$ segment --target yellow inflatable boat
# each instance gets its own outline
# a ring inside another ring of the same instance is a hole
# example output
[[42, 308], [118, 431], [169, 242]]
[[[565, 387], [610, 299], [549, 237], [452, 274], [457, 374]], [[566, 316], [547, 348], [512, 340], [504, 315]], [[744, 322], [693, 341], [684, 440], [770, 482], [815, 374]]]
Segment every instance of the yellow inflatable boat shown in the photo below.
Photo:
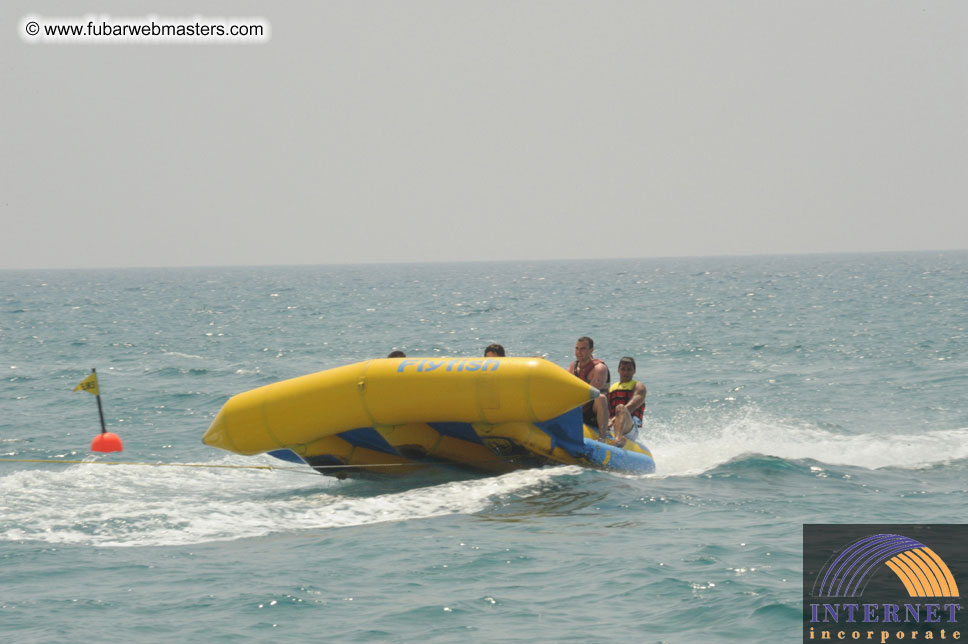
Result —
[[499, 472], [551, 463], [574, 464], [631, 472], [653, 472], [655, 467], [650, 451], [630, 440], [623, 449], [594, 440], [598, 433], [582, 425], [580, 406], [597, 397], [600, 392], [553, 363], [538, 358], [403, 358], [370, 360], [269, 385], [234, 396], [222, 408], [202, 439], [206, 444], [240, 454], [268, 452], [283, 459], [306, 462], [322, 473], [339, 477], [350, 475], [399, 475], [414, 472], [430, 464], [445, 463], [472, 470]]

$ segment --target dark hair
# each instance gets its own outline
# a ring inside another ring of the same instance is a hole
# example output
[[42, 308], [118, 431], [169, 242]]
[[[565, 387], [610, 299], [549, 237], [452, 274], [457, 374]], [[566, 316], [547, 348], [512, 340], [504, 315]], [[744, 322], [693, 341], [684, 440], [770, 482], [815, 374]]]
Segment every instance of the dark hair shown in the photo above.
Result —
[[591, 338], [586, 336], [582, 336], [576, 341], [578, 342], [582, 342], [584, 341], [588, 343], [589, 347], [589, 349], [593, 350], [594, 348], [594, 342]]
[[628, 356], [620, 358], [619, 365], [620, 367], [624, 363], [630, 363], [633, 368], [633, 371], [635, 371], [637, 367], [634, 358]]
[[406, 354], [402, 351], [398, 350], [394, 350], [386, 357], [391, 358], [405, 358]]
[[503, 346], [495, 343], [490, 345], [485, 348], [484, 355], [490, 352], [496, 353], [500, 357], [505, 357], [505, 350]]

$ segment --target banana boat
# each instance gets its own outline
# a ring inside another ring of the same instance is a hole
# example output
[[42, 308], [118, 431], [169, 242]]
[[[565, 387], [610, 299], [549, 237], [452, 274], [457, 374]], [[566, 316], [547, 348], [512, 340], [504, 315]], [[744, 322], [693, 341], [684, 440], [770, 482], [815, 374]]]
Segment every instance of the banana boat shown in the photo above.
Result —
[[580, 406], [600, 396], [598, 390], [549, 361], [538, 358], [387, 358], [361, 362], [279, 382], [233, 396], [219, 412], [202, 439], [205, 444], [245, 455], [267, 452], [284, 459], [308, 463], [320, 473], [336, 476], [398, 476], [421, 470], [428, 465], [444, 463], [471, 470], [496, 473], [549, 464], [570, 464], [635, 473], [653, 473], [655, 466], [650, 450], [631, 440], [621, 448], [596, 440], [597, 432], [583, 425]]

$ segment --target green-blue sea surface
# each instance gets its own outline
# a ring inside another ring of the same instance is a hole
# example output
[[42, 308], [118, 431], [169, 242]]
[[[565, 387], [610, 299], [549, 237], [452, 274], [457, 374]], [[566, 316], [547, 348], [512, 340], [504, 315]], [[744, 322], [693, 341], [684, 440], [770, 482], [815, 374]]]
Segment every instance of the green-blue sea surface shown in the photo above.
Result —
[[[939, 253], [396, 265], [0, 272], [0, 626], [0, 642], [502, 642], [797, 642], [801, 632], [801, 526], [805, 523], [963, 523], [968, 485], [968, 252]], [[526, 470], [495, 477], [460, 477], [441, 469], [402, 481], [338, 481], [264, 455], [244, 458], [204, 446], [199, 439], [228, 397], [257, 386], [402, 350], [412, 356], [478, 356], [490, 342], [501, 342], [511, 355], [542, 355], [565, 367], [581, 335], [594, 338], [597, 355], [615, 371], [619, 357], [633, 355], [648, 392], [644, 439], [657, 459], [656, 475], [631, 476], [567, 467]], [[107, 426], [124, 440], [124, 453], [94, 456], [87, 449], [100, 428], [95, 397], [72, 389], [94, 366], [98, 371]], [[148, 463], [247, 466], [239, 468], [155, 466]], [[77, 460], [127, 462], [120, 465], [68, 464]]]

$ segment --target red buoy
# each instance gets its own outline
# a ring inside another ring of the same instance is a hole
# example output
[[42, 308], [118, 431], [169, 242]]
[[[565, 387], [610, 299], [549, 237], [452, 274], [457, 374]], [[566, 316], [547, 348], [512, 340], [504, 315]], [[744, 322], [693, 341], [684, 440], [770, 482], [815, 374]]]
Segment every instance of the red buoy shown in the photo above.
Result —
[[123, 451], [123, 446], [120, 437], [113, 433], [107, 432], [103, 432], [95, 437], [91, 444], [91, 451], [100, 452], [119, 452]]

